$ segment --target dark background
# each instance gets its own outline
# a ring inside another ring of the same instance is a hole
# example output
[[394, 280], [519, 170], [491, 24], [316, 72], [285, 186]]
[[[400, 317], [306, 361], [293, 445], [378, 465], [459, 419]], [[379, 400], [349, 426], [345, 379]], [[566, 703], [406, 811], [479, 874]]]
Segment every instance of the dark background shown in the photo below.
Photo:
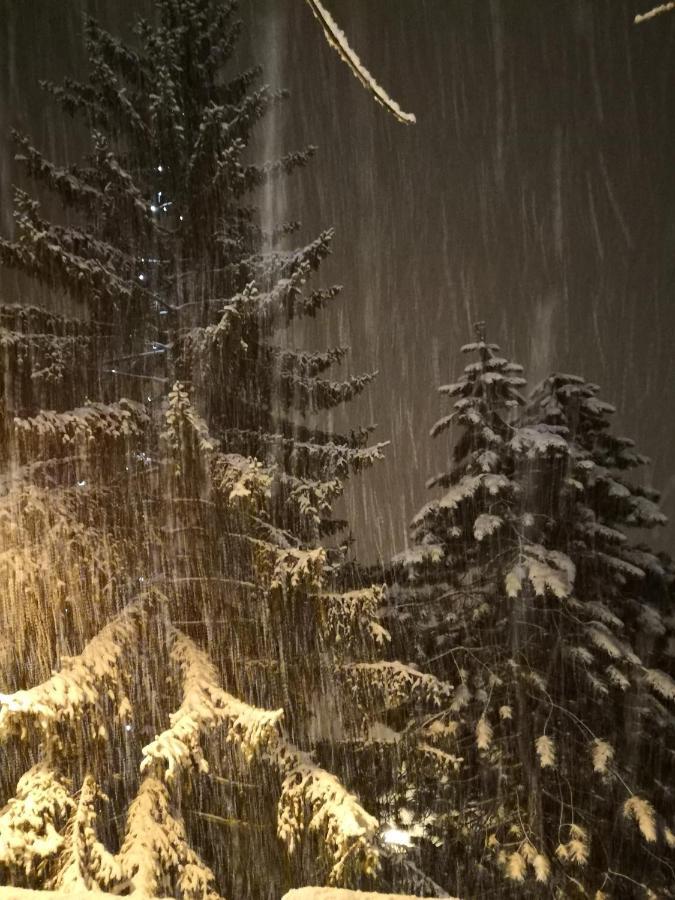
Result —
[[[294, 342], [350, 344], [352, 371], [379, 369], [379, 378], [366, 397], [348, 409], [349, 422], [379, 422], [378, 439], [392, 441], [386, 462], [354, 483], [347, 499], [362, 557], [373, 558], [403, 547], [408, 519], [425, 498], [424, 480], [441, 466], [448, 445], [428, 440], [428, 428], [445, 410], [434, 388], [458, 375], [464, 362], [459, 351], [476, 319], [487, 319], [490, 337], [526, 366], [532, 384], [555, 368], [579, 373], [603, 385], [603, 396], [617, 406], [617, 427], [653, 459], [648, 480], [663, 491], [665, 511], [675, 518], [675, 13], [636, 27], [632, 17], [650, 6], [646, 0], [324, 0], [363, 61], [404, 109], [416, 113], [417, 125], [400, 125], [377, 106], [330, 49], [303, 0], [241, 0], [247, 26], [239, 57], [264, 63], [267, 81], [291, 89], [292, 100], [260, 126], [259, 159], [308, 143], [320, 145], [314, 165], [262, 200], [264, 214], [302, 218], [306, 238], [330, 224], [336, 227], [335, 253], [323, 270], [323, 280], [345, 284], [344, 296], [330, 315], [290, 336]], [[85, 71], [79, 19], [83, 8], [96, 14], [111, 31], [128, 35], [134, 14], [150, 14], [150, 0], [0, 0], [0, 229], [11, 232], [11, 148], [4, 136], [12, 124], [32, 133], [37, 146], [64, 161], [75, 161], [81, 137], [70, 121], [59, 118], [36, 81]], [[14, 299], [15, 286], [0, 272], [3, 299]], [[675, 527], [661, 532], [660, 545], [671, 545]]]

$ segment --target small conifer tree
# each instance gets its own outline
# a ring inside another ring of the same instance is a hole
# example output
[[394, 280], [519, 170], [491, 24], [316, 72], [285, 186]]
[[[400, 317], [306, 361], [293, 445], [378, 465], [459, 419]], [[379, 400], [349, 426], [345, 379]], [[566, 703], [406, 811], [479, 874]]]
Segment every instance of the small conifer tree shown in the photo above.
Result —
[[475, 356], [457, 382], [439, 389], [454, 400], [454, 409], [431, 429], [433, 437], [457, 429], [449, 469], [429, 481], [443, 493], [425, 505], [413, 520], [413, 545], [395, 561], [394, 618], [414, 614], [419, 662], [438, 677], [456, 684], [451, 704], [429, 724], [437, 744], [460, 761], [455, 775], [450, 771], [433, 799], [418, 791], [417, 806], [432, 808], [439, 849], [427, 844], [428, 869], [442, 884], [470, 897], [495, 889], [507, 896], [659, 897], [673, 889], [672, 762], [675, 686], [672, 676], [672, 567], [632, 534], [664, 523], [656, 494], [637, 485], [629, 474], [647, 462], [627, 439], [614, 437], [609, 426], [613, 408], [598, 397], [598, 388], [575, 376], [552, 375], [525, 401], [522, 368], [501, 356], [480, 327], [476, 341], [461, 349]]

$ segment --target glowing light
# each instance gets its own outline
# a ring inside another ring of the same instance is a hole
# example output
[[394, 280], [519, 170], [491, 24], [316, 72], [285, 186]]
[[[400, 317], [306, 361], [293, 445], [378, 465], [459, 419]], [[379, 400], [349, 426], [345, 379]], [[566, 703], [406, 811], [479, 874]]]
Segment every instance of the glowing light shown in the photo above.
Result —
[[152, 213], [156, 213], [158, 208], [157, 207], [157, 206], [153, 204], [150, 206], [150, 210]]
[[161, 164], [157, 166], [157, 172], [161, 174], [164, 170], [163, 166]]
[[410, 833], [401, 829], [395, 828], [389, 828], [383, 832], [382, 836], [385, 844], [403, 847], [408, 847], [412, 846], [412, 838]]
[[125, 726], [125, 730], [129, 733], [132, 729], [132, 725], [130, 724], [126, 724]]
[[138, 276], [138, 278], [140, 281], [144, 281], [145, 280], [145, 276], [144, 273], [140, 273]]

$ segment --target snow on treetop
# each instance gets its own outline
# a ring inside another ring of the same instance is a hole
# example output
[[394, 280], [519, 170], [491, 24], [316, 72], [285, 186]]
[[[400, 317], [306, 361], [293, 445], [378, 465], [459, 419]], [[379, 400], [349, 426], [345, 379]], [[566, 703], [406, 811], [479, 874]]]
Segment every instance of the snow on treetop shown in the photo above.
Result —
[[500, 349], [499, 345], [492, 343], [487, 343], [483, 341], [479, 341], [477, 342], [472, 342], [462, 345], [460, 349], [461, 353], [469, 353], [483, 350], [496, 351]]

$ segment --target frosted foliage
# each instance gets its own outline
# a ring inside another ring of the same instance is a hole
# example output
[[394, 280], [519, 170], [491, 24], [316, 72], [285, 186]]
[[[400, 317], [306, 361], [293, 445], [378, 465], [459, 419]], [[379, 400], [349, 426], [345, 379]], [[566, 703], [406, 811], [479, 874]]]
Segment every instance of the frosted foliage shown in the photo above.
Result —
[[188, 845], [182, 821], [174, 816], [171, 810], [168, 790], [162, 782], [147, 775], [141, 782], [138, 793], [128, 811], [124, 840], [118, 857], [123, 883], [128, 884], [134, 894], [138, 893], [147, 897], [161, 897], [173, 894], [173, 883], [178, 886], [181, 896], [187, 900], [217, 900], [218, 895], [212, 888], [213, 874]]
[[326, 627], [338, 642], [343, 642], [359, 634], [365, 634], [379, 644], [388, 642], [391, 636], [381, 623], [379, 610], [385, 599], [385, 586], [374, 586], [369, 588], [343, 593], [322, 593], [317, 596], [325, 612]]
[[460, 480], [457, 485], [443, 495], [438, 502], [439, 508], [455, 509], [463, 502], [473, 497], [479, 489], [484, 489], [488, 495], [496, 496], [502, 491], [510, 487], [511, 483], [505, 476], [487, 473], [472, 477], [467, 477]]
[[609, 766], [614, 758], [614, 749], [610, 743], [597, 738], [593, 743], [592, 748], [592, 759], [594, 771], [599, 774], [606, 774]]
[[173, 453], [177, 475], [181, 473], [180, 457], [193, 444], [208, 468], [212, 487], [227, 503], [260, 510], [269, 498], [275, 475], [275, 467], [264, 464], [258, 459], [233, 453], [222, 453], [219, 449], [219, 441], [212, 436], [204, 419], [198, 414], [184, 385], [177, 381], [168, 395], [164, 418], [165, 426], [162, 436]]
[[476, 540], [481, 541], [497, 532], [503, 524], [503, 520], [498, 516], [483, 513], [476, 518], [473, 528], [473, 533]]
[[95, 707], [107, 690], [115, 687], [119, 679], [118, 666], [123, 653], [136, 636], [139, 621], [144, 612], [140, 601], [115, 619], [88, 643], [80, 655], [73, 657], [63, 657], [61, 670], [46, 681], [31, 689], [18, 691], [9, 695], [0, 694], [0, 738], [6, 737], [14, 730], [25, 731], [26, 719], [32, 719], [55, 740], [55, 725], [81, 718], [86, 707]]
[[654, 843], [657, 839], [656, 820], [654, 808], [651, 803], [647, 800], [638, 796], [632, 796], [624, 802], [624, 817], [634, 820], [645, 840], [650, 843]]
[[[283, 776], [279, 807], [278, 832], [292, 853], [296, 848], [299, 836], [306, 828], [321, 833], [331, 861], [331, 880], [340, 881], [351, 867], [374, 872], [378, 857], [374, 839], [378, 824], [334, 776], [317, 766], [309, 755], [292, 746], [280, 729], [281, 711], [267, 712], [237, 700], [217, 686], [217, 673], [206, 655], [189, 639], [174, 628], [171, 653], [183, 676], [183, 703], [171, 717], [171, 727], [144, 748], [141, 769], [144, 775], [138, 794], [129, 809], [124, 843], [117, 859], [109, 854], [95, 838], [93, 804], [96, 794], [94, 783], [86, 779], [64, 842], [56, 827], [73, 804], [64, 785], [48, 770], [38, 766], [24, 776], [2, 818], [2, 861], [31, 871], [37, 860], [63, 852], [57, 886], [99, 885], [128, 882], [140, 894], [153, 898], [172, 892], [173, 877], [184, 899], [217, 896], [211, 891], [212, 875], [188, 845], [183, 825], [171, 812], [167, 785], [189, 766], [207, 767], [199, 743], [200, 735], [224, 722], [228, 729], [228, 739], [238, 745], [248, 760], [259, 749]], [[101, 636], [87, 647], [75, 669], [87, 681], [87, 661]], [[32, 709], [36, 715], [49, 716], [49, 707], [24, 703], [21, 710]], [[108, 632], [119, 636], [121, 622], [115, 622]], [[101, 662], [102, 672], [109, 671], [110, 656]], [[93, 701], [95, 682], [87, 682]]]
[[564, 864], [575, 864], [579, 866], [585, 866], [588, 862], [590, 848], [589, 837], [586, 829], [576, 823], [569, 826], [568, 833], [568, 840], [559, 844], [556, 848], [555, 853], [558, 860]]
[[152, 769], [155, 763], [161, 763], [168, 781], [174, 780], [184, 769], [194, 765], [206, 772], [208, 767], [200, 746], [200, 737], [224, 722], [229, 728], [229, 739], [238, 743], [249, 759], [261, 743], [268, 742], [282, 716], [282, 710], [268, 712], [246, 704], [229, 695], [218, 686], [217, 672], [205, 653], [180, 631], [173, 629], [171, 656], [180, 669], [182, 678], [183, 700], [179, 709], [171, 715], [171, 726], [143, 749], [142, 772]]
[[20, 440], [26, 441], [30, 438], [55, 440], [64, 447], [71, 446], [86, 448], [96, 440], [129, 438], [140, 435], [149, 418], [143, 406], [135, 401], [122, 399], [117, 403], [108, 405], [99, 403], [95, 403], [63, 413], [44, 411], [31, 418], [14, 418], [14, 427]]
[[478, 720], [475, 731], [476, 735], [476, 745], [479, 750], [487, 751], [492, 744], [494, 732], [492, 727], [487, 718], [483, 715]]
[[400, 662], [381, 661], [373, 663], [356, 663], [345, 666], [343, 670], [348, 681], [358, 696], [375, 693], [383, 697], [386, 708], [395, 708], [403, 704], [416, 699], [438, 706], [452, 697], [454, 690], [452, 685], [439, 679], [432, 675]]
[[292, 548], [277, 550], [271, 587], [279, 589], [300, 587], [310, 590], [321, 590], [323, 583], [323, 576], [326, 557], [326, 552], [323, 547], [310, 549]]
[[645, 672], [645, 679], [650, 688], [667, 700], [675, 701], [675, 681], [664, 671], [647, 669]]
[[[4, 587], [0, 599], [0, 633], [6, 640], [0, 639], [0, 671], [9, 672], [12, 660], [35, 660], [38, 677], [44, 677], [53, 667], [53, 640], [51, 630], [55, 609], [68, 608], [77, 631], [85, 631], [84, 611], [90, 602], [95, 608], [103, 604], [101, 594], [119, 557], [119, 548], [114, 540], [107, 540], [95, 524], [82, 522], [78, 514], [78, 503], [87, 498], [94, 510], [96, 501], [86, 485], [68, 490], [44, 489], [28, 483], [10, 487], [0, 499], [0, 579]], [[49, 592], [44, 589], [45, 571], [50, 573]], [[86, 581], [81, 578], [84, 567], [89, 576]]]
[[285, 480], [291, 489], [288, 502], [298, 507], [300, 514], [312, 522], [316, 527], [320, 526], [322, 517], [330, 511], [335, 500], [342, 495], [344, 488], [343, 482], [338, 479], [332, 479], [325, 481], [303, 479], [289, 477]]
[[122, 871], [118, 861], [97, 839], [95, 830], [96, 816], [94, 805], [99, 793], [94, 779], [89, 775], [84, 779], [78, 800], [68, 823], [64, 844], [59, 860], [59, 869], [54, 881], [55, 887], [66, 890], [89, 889], [97, 889], [101, 886], [112, 887], [122, 879]]
[[420, 542], [394, 556], [392, 562], [410, 569], [423, 564], [425, 561], [436, 562], [440, 562], [444, 557], [444, 549], [442, 545], [429, 542], [428, 543]]
[[[164, 417], [165, 421], [165, 427], [162, 436], [168, 444], [178, 461], [185, 446], [186, 441], [194, 440], [197, 447], [203, 454], [208, 454], [216, 448], [216, 444], [209, 432], [208, 426], [201, 416], [195, 411], [187, 391], [182, 383], [176, 382], [167, 397], [167, 405]], [[177, 461], [177, 471], [180, 472], [180, 466]]]
[[[88, 17], [84, 20], [85, 80], [45, 86], [65, 115], [79, 119], [82, 161], [58, 165], [18, 134], [18, 163], [36, 196], [16, 190], [14, 236], [0, 239], [0, 262], [33, 282], [49, 309], [0, 306], [4, 430], [0, 438], [0, 575], [4, 584], [0, 610], [0, 733], [8, 749], [3, 792], [11, 793], [22, 771], [43, 756], [55, 785], [27, 774], [3, 813], [12, 839], [10, 879], [57, 896], [91, 894], [196, 900], [215, 897], [215, 883], [231, 894], [259, 897], [309, 877], [344, 884], [379, 872], [378, 797], [363, 784], [356, 760], [370, 726], [387, 729], [334, 678], [338, 660], [376, 660], [391, 653], [384, 588], [370, 587], [334, 507], [348, 478], [382, 458], [385, 444], [369, 444], [371, 431], [333, 410], [360, 395], [373, 381], [374, 373], [329, 377], [329, 369], [344, 362], [347, 348], [295, 349], [301, 319], [316, 316], [340, 294], [338, 286], [307, 286], [331, 251], [332, 229], [297, 247], [297, 223], [271, 216], [276, 180], [307, 163], [315, 148], [295, 150], [257, 165], [253, 134], [263, 132], [263, 153], [273, 150], [262, 122], [284, 94], [261, 84], [259, 67], [237, 72], [237, 0], [151, 0], [151, 15], [130, 25], [130, 47]], [[405, 122], [411, 120], [371, 77], [322, 3], [311, 4], [327, 37], [374, 97]], [[317, 700], [335, 696], [336, 726], [358, 722], [359, 747], [316, 739]], [[430, 696], [437, 682], [405, 677], [399, 689]], [[258, 819], [268, 803], [277, 804], [277, 836]], [[61, 784], [61, 808], [48, 803]], [[211, 772], [233, 760], [235, 773]], [[62, 304], [73, 320], [52, 314]]]
[[57, 855], [63, 846], [64, 840], [60, 832], [73, 805], [66, 782], [46, 764], [40, 762], [23, 775], [17, 785], [16, 794], [0, 813], [0, 863], [12, 869], [22, 870], [27, 876], [41, 869], [42, 865]]
[[539, 455], [550, 453], [568, 454], [569, 448], [567, 441], [559, 434], [544, 426], [537, 427], [521, 427], [516, 429], [511, 441], [511, 446], [516, 452], [524, 454], [528, 458], [535, 458]]
[[[238, 48], [237, 0], [149, 0], [137, 22], [124, 20], [129, 47], [86, 18], [82, 78], [46, 88], [68, 116], [64, 125], [43, 121], [45, 135], [77, 136], [58, 166], [17, 135], [19, 179], [37, 195], [16, 191], [14, 236], [0, 239], [0, 260], [18, 289], [76, 317], [0, 307], [0, 419], [0, 679], [1, 795], [15, 794], [0, 812], [0, 879], [42, 888], [41, 895], [78, 900], [88, 895], [183, 900], [273, 900], [295, 884], [286, 900], [371, 900], [461, 892], [466, 897], [660, 896], [672, 891], [672, 728], [675, 572], [666, 554], [650, 550], [645, 531], [666, 521], [643, 474], [647, 459], [609, 427], [615, 411], [584, 378], [554, 374], [527, 396], [523, 369], [490, 343], [480, 322], [462, 375], [445, 372], [457, 356], [432, 334], [425, 363], [443, 371], [431, 501], [415, 517], [410, 549], [369, 569], [340, 514], [369, 507], [368, 491], [344, 495], [346, 480], [383, 457], [383, 448], [340, 407], [371, 384], [372, 374], [328, 377], [346, 348], [296, 349], [297, 340], [321, 338], [325, 326], [306, 321], [333, 304], [340, 288], [314, 284], [332, 248], [332, 230], [298, 247], [299, 223], [277, 181], [309, 160], [313, 147], [278, 156], [281, 60], [303, 67], [305, 26], [346, 64], [370, 94], [400, 121], [414, 122], [372, 77], [331, 14], [332, 0], [299, 4], [299, 34], [284, 35], [282, 3], [240, 3], [252, 26], [252, 43]], [[517, 229], [499, 227], [502, 190], [484, 191], [486, 179], [507, 183], [538, 110], [522, 111], [517, 96], [530, 43], [561, 83], [589, 85], [590, 118], [611, 134], [613, 106], [600, 77], [619, 59], [629, 75], [623, 112], [660, 110], [663, 91], [639, 103], [661, 20], [634, 41], [599, 27], [594, 4], [576, 4], [550, 44], [549, 15], [514, 15], [508, 4], [436, 4], [431, 19], [450, 9], [458, 29], [438, 32], [444, 54], [459, 65], [438, 95], [454, 134], [472, 139], [496, 122], [498, 158], [438, 152], [472, 189], [473, 203], [454, 208], [468, 241], [443, 240], [450, 255], [423, 268], [448, 274], [443, 309], [458, 321], [479, 303], [499, 306], [508, 344], [528, 345], [537, 370], [569, 344], [545, 310], [579, 300], [579, 285], [554, 270], [612, 256], [617, 225], [631, 247], [626, 266], [646, 259], [635, 241], [655, 237], [648, 218], [653, 190], [632, 191], [646, 201], [640, 228], [621, 213], [630, 185], [591, 151], [583, 186], [599, 216], [596, 253], [574, 254], [567, 238], [581, 207], [564, 200], [573, 130], [552, 102], [552, 150], [518, 183], [522, 202], [504, 204]], [[407, 505], [429, 455], [418, 414], [401, 402], [392, 440], [409, 435], [399, 460], [406, 484], [391, 482], [388, 500], [371, 520], [373, 542], [399, 528], [391, 504]], [[430, 323], [415, 290], [398, 312], [392, 305], [384, 353], [413, 373], [396, 342], [411, 325], [422, 333]], [[547, 256], [544, 282], [532, 266], [511, 265], [519, 285], [501, 279], [523, 234], [530, 254]], [[260, 39], [271, 88], [259, 83], [259, 70], [230, 71]], [[375, 290], [419, 269], [391, 252]], [[477, 117], [470, 87], [484, 72], [489, 114]], [[530, 286], [530, 316], [507, 317], [518, 288]], [[333, 307], [326, 329], [349, 333], [353, 319]], [[422, 196], [398, 177], [394, 148], [389, 172], [400, 196]], [[356, 228], [359, 258], [373, 263], [369, 235]], [[159, 594], [119, 611], [146, 585], [162, 586]], [[590, 78], [568, 79], [577, 60], [590, 63]], [[301, 193], [324, 208], [324, 184]], [[0, 900], [27, 898], [24, 889], [4, 886]], [[500, 246], [471, 247], [471, 229]], [[605, 314], [589, 281], [588, 307]], [[360, 153], [357, 182], [373, 173]], [[393, 409], [399, 401], [394, 382], [384, 388]], [[384, 24], [372, 6], [363, 22]], [[407, 60], [390, 46], [385, 61]], [[627, 364], [624, 395], [634, 393]], [[291, 130], [304, 123], [302, 101]]]
[[257, 460], [240, 456], [236, 454], [214, 454], [211, 461], [211, 478], [215, 489], [229, 502], [249, 503], [255, 507], [259, 507], [269, 497], [273, 480], [273, 471]]
[[641, 662], [629, 646], [618, 638], [601, 622], [595, 622], [587, 627], [586, 632], [594, 645], [605, 653], [610, 658], [617, 661], [624, 660], [637, 665]]
[[292, 853], [296, 847], [297, 837], [306, 828], [321, 835], [332, 864], [328, 879], [333, 883], [340, 883], [351, 870], [358, 868], [368, 874], [374, 874], [377, 868], [379, 856], [375, 840], [378, 824], [377, 820], [364, 811], [353, 795], [346, 791], [337, 778], [315, 765], [307, 754], [281, 745], [274, 749], [274, 754], [282, 767], [286, 768], [288, 773], [283, 781], [278, 814], [278, 834]]
[[[374, 840], [378, 822], [360, 806], [355, 796], [348, 792], [336, 777], [315, 764], [310, 755], [297, 749], [285, 736], [281, 727], [282, 711], [266, 711], [243, 703], [221, 689], [217, 683], [217, 673], [205, 653], [183, 634], [174, 629], [172, 655], [182, 671], [184, 699], [180, 709], [171, 716], [171, 727], [143, 749], [142, 771], [152, 771], [155, 763], [160, 763], [168, 780], [175, 778], [179, 771], [189, 765], [196, 765], [206, 771], [207, 765], [199, 746], [200, 734], [224, 722], [228, 729], [228, 739], [239, 747], [248, 760], [258, 751], [284, 776], [278, 807], [278, 833], [291, 853], [296, 849], [299, 837], [306, 828], [322, 835], [332, 864], [331, 879], [338, 882], [351, 866], [373, 872], [378, 861]], [[304, 820], [307, 808], [310, 812], [309, 821]]]
[[[438, 499], [426, 503], [412, 521], [413, 547], [392, 561], [400, 582], [391, 597], [403, 622], [408, 622], [417, 642], [414, 660], [441, 680], [459, 677], [460, 683], [445, 705], [456, 717], [451, 734], [429, 732], [427, 745], [455, 756], [460, 774], [456, 785], [449, 764], [434, 785], [434, 798], [408, 800], [418, 814], [427, 809], [451, 820], [452, 870], [476, 897], [489, 893], [528, 897], [544, 883], [552, 896], [567, 896], [571, 889], [590, 897], [612, 896], [639, 884], [652, 897], [673, 881], [666, 853], [672, 761], [668, 755], [675, 684], [666, 654], [673, 584], [672, 561], [653, 551], [631, 529], [663, 524], [656, 493], [629, 480], [626, 473], [647, 463], [628, 439], [615, 437], [609, 427], [614, 408], [597, 396], [599, 388], [575, 376], [552, 375], [526, 399], [519, 394], [524, 379], [485, 342], [483, 326], [477, 326], [480, 339], [462, 349], [478, 355], [459, 380], [440, 389], [455, 399], [454, 411], [434, 425], [432, 435], [454, 428], [448, 465], [426, 485], [440, 490]], [[623, 810], [627, 839], [615, 853], [617, 814]], [[476, 861], [494, 868], [491, 882], [476, 872]], [[437, 821], [430, 829], [442, 841], [448, 837]], [[645, 856], [645, 841], [655, 851]]]
[[553, 768], [556, 764], [556, 753], [554, 741], [547, 735], [542, 735], [535, 740], [535, 747], [541, 768]]
[[515, 597], [521, 592], [525, 583], [529, 582], [535, 594], [542, 597], [549, 592], [559, 599], [568, 598], [573, 588], [575, 573], [575, 566], [569, 557], [557, 551], [550, 551], [540, 545], [528, 545], [523, 548], [523, 554], [519, 562], [506, 573], [505, 580], [505, 588], [508, 596]]
[[432, 501], [421, 508], [412, 521], [413, 528], [421, 526], [428, 521], [432, 521], [440, 513], [447, 511], [453, 512], [473, 500], [482, 492], [489, 497], [495, 497], [514, 487], [512, 483], [505, 475], [490, 473], [482, 473], [477, 475], [468, 475], [464, 476], [438, 500]]

